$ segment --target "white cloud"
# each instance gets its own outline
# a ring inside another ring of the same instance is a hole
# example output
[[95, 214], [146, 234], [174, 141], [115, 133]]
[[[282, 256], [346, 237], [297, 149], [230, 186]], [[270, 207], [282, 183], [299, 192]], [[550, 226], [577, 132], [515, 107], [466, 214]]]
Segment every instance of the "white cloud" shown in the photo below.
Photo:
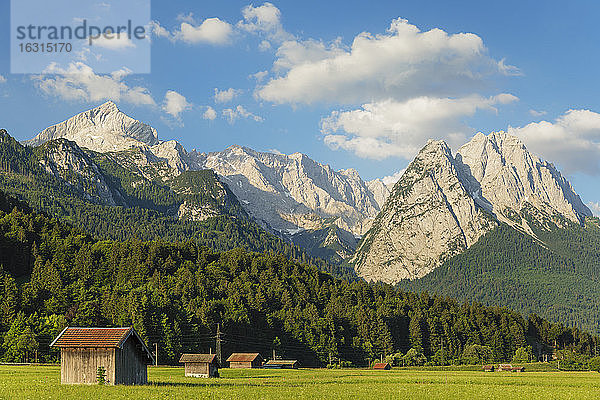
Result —
[[116, 34], [111, 38], [107, 38], [103, 35], [96, 39], [91, 39], [91, 44], [105, 49], [116, 51], [126, 50], [128, 49], [135, 48], [136, 46], [127, 35], [121, 35], [117, 36]]
[[250, 118], [257, 122], [263, 122], [264, 120], [263, 118], [250, 112], [240, 105], [235, 108], [227, 108], [222, 111], [223, 116], [228, 119], [229, 123], [232, 124], [238, 119], [246, 119]]
[[256, 81], [260, 83], [261, 82], [265, 79], [268, 74], [268, 71], [260, 71], [251, 75], [250, 76], [250, 77], [256, 79]]
[[195, 26], [187, 22], [182, 22], [179, 31], [175, 32], [173, 36], [176, 40], [180, 40], [190, 44], [205, 43], [215, 45], [224, 45], [228, 44], [232, 41], [233, 31], [233, 27], [228, 23], [217, 18], [208, 18], [199, 25]]
[[207, 120], [212, 120], [216, 119], [217, 115], [216, 111], [210, 106], [207, 106], [205, 111], [203, 114], [203, 118]]
[[530, 115], [534, 117], [540, 117], [545, 115], [548, 113], [545, 111], [539, 111], [532, 109], [530, 109], [529, 112]]
[[343, 55], [345, 52], [339, 39], [328, 45], [320, 41], [311, 39], [303, 41], [286, 41], [279, 47], [276, 54], [277, 58], [274, 63], [273, 68], [278, 71], [283, 70], [288, 70], [303, 64], [314, 63], [334, 57]]
[[176, 118], [179, 118], [181, 113], [188, 110], [192, 109], [192, 104], [188, 102], [186, 98], [182, 95], [175, 91], [169, 90], [165, 95], [163, 103], [162, 110], [168, 114]]
[[390, 189], [394, 186], [396, 182], [400, 179], [406, 170], [407, 169], [403, 169], [389, 176], [384, 176], [386, 177], [381, 178], [382, 182]]
[[140, 86], [129, 86], [122, 80], [129, 75], [130, 71], [126, 70], [116, 71], [109, 75], [101, 75], [95, 74], [91, 67], [81, 62], [70, 63], [67, 69], [63, 69], [53, 62], [45, 71], [45, 75], [37, 75], [32, 77], [35, 84], [43, 93], [69, 101], [77, 101], [96, 102], [108, 100], [121, 101], [139, 105], [156, 105], [148, 89]]
[[[260, 35], [273, 42], [278, 43], [288, 40], [293, 40], [294, 36], [284, 30], [281, 21], [281, 13], [279, 9], [271, 3], [265, 2], [263, 5], [256, 7], [249, 5], [242, 10], [243, 20], [238, 22], [237, 26], [241, 29], [254, 34]], [[262, 50], [266, 49], [266, 44], [261, 43]]]
[[262, 40], [259, 45], [258, 47], [260, 51], [267, 51], [271, 49], [272, 47], [271, 43], [270, 42], [266, 40]]
[[588, 202], [588, 206], [594, 215], [596, 217], [600, 217], [600, 202]]
[[553, 122], [543, 121], [531, 123], [523, 127], [515, 128], [509, 126], [508, 133], [519, 136], [523, 139], [529, 149], [539, 154], [545, 158], [559, 164], [566, 174], [581, 172], [592, 175], [600, 175], [600, 114], [587, 110], [569, 110], [563, 115], [557, 118]]
[[172, 35], [171, 34], [167, 29], [160, 25], [161, 24], [157, 21], [150, 21], [149, 25], [149, 29], [151, 33], [153, 33], [155, 36], [160, 37], [172, 39]]
[[220, 103], [224, 103], [231, 102], [235, 97], [239, 96], [242, 92], [241, 90], [238, 90], [231, 88], [222, 91], [215, 87], [214, 92], [214, 96], [215, 102]]
[[429, 138], [445, 139], [451, 146], [457, 146], [465, 142], [468, 134], [473, 131], [461, 119], [471, 116], [479, 109], [497, 111], [494, 105], [505, 104], [519, 100], [514, 96], [506, 93], [488, 98], [474, 95], [456, 99], [449, 98], [419, 97], [404, 101], [388, 100], [364, 104], [360, 109], [348, 111], [334, 111], [320, 123], [325, 143], [334, 150], [341, 149], [351, 151], [361, 157], [375, 159], [383, 159], [394, 156], [411, 159]]
[[520, 70], [520, 69], [515, 66], [509, 65], [505, 63], [505, 58], [503, 58], [497, 63], [500, 72], [504, 75], [509, 76], [523, 76], [523, 74]]
[[189, 15], [181, 15], [177, 18], [182, 21], [178, 29], [171, 32], [160, 24], [158, 21], [150, 21], [150, 30], [156, 37], [167, 38], [173, 42], [178, 41], [182, 41], [189, 44], [199, 44], [226, 45], [231, 43], [233, 39], [234, 30], [232, 25], [217, 18], [208, 18], [198, 25], [194, 21], [190, 13]]
[[6, 83], [7, 81], [7, 79], [2, 75], [0, 75], [0, 84]]
[[192, 12], [191, 12], [187, 14], [181, 13], [177, 15], [176, 19], [181, 22], [186, 22], [191, 24], [195, 24], [195, 19]]
[[467, 33], [449, 34], [439, 28], [424, 32], [402, 19], [395, 19], [386, 33], [376, 35], [366, 32], [357, 35], [349, 49], [344, 49], [338, 41], [328, 47], [315, 41], [310, 42], [286, 43], [282, 47], [274, 66], [278, 68], [287, 68], [285, 75], [273, 79], [257, 90], [258, 97], [276, 103], [313, 103], [318, 101], [351, 104], [358, 102], [377, 101], [388, 99], [404, 100], [419, 96], [430, 96], [441, 97], [466, 95], [483, 86], [485, 80], [498, 75], [514, 75], [516, 68], [490, 58], [481, 38], [475, 34]]

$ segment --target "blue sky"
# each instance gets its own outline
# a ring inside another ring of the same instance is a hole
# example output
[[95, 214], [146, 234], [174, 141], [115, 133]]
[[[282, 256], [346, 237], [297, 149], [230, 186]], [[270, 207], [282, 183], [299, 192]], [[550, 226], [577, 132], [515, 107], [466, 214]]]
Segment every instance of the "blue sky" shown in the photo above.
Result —
[[[219, 151], [233, 144], [286, 153], [302, 152], [337, 169], [355, 167], [364, 179], [389, 176], [403, 169], [428, 138], [446, 139], [455, 149], [477, 132], [507, 130], [522, 137], [530, 149], [558, 165], [587, 203], [600, 203], [600, 109], [598, 69], [600, 58], [596, 28], [600, 5], [593, 1], [565, 2], [502, 1], [419, 2], [395, 1], [275, 1], [271, 3], [240, 1], [152, 1], [151, 74], [122, 73], [105, 76], [94, 70], [90, 59], [55, 69], [53, 74], [37, 75], [10, 74], [10, 62], [0, 62], [0, 125], [20, 140], [31, 138], [44, 128], [112, 98], [121, 110], [156, 127], [162, 140], [177, 139], [189, 149]], [[2, 0], [0, 12], [0, 51], [5, 61], [10, 57], [9, 1]]]

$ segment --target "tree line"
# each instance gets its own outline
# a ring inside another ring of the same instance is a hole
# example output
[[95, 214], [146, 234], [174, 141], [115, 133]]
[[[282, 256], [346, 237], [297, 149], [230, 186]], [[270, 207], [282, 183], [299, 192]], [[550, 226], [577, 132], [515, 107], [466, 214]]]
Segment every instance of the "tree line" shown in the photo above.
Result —
[[64, 326], [133, 326], [149, 344], [158, 342], [160, 362], [176, 364], [182, 352], [205, 352], [214, 347], [215, 324], [220, 324], [224, 333], [223, 352], [256, 351], [266, 355], [274, 349], [282, 356], [299, 359], [303, 366], [324, 366], [335, 360], [344, 365], [364, 366], [371, 360], [383, 357], [406, 364], [457, 364], [477, 361], [506, 362], [519, 357], [535, 358], [558, 350], [589, 357], [595, 354], [598, 338], [576, 328], [552, 323], [533, 314], [527, 317], [503, 307], [490, 307], [477, 303], [461, 302], [442, 296], [399, 291], [391, 286], [339, 279], [323, 272], [314, 264], [301, 262], [272, 251], [260, 253], [241, 249], [220, 251], [204, 246], [197, 240], [175, 242], [124, 240], [98, 240], [59, 220], [32, 211], [23, 204], [0, 193], [0, 360], [21, 361], [35, 357], [40, 361], [55, 361], [59, 355], [47, 346]]

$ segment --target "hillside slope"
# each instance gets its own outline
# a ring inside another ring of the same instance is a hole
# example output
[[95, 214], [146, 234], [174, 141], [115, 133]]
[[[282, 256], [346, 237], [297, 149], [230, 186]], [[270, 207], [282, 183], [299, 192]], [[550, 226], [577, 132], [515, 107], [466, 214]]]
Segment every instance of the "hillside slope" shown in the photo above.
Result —
[[542, 246], [530, 236], [520, 233], [504, 223], [482, 237], [480, 241], [464, 252], [448, 260], [428, 275], [418, 280], [400, 282], [399, 287], [405, 290], [424, 291], [490, 305], [504, 305], [527, 315], [534, 313], [554, 321], [559, 321], [569, 326], [578, 326], [591, 332], [600, 333], [600, 245], [600, 220], [596, 218], [587, 218], [584, 226], [570, 222], [564, 221], [566, 228], [555, 228], [549, 230], [533, 220], [529, 219], [535, 233], [546, 245]]

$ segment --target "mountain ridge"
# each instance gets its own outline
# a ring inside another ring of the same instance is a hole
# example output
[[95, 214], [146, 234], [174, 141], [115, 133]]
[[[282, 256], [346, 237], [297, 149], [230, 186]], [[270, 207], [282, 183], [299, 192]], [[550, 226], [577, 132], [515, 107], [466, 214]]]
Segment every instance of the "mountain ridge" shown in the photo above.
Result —
[[359, 276], [371, 281], [397, 283], [401, 280], [422, 278], [449, 259], [465, 251], [477, 242], [479, 238], [497, 227], [499, 222], [506, 223], [516, 229], [537, 239], [530, 222], [521, 214], [529, 204], [536, 211], [532, 214], [539, 221], [544, 221], [548, 230], [552, 225], [563, 226], [562, 218], [580, 224], [593, 214], [583, 203], [570, 184], [551, 163], [542, 160], [530, 153], [519, 139], [504, 132], [495, 132], [487, 136], [480, 133], [459, 149], [455, 157], [445, 142], [430, 141], [420, 152], [394, 187], [372, 227], [362, 239], [352, 261]]
[[33, 139], [24, 143], [30, 146], [38, 146], [52, 139], [65, 138], [76, 142], [79, 146], [101, 153], [111, 153], [118, 162], [130, 169], [136, 169], [148, 179], [169, 180], [185, 171], [213, 169], [242, 203], [247, 212], [266, 228], [289, 233], [305, 229], [319, 229], [328, 226], [333, 218], [339, 227], [359, 236], [366, 232], [389, 192], [385, 184], [376, 181], [364, 182], [354, 169], [335, 171], [328, 165], [321, 164], [300, 153], [285, 155], [260, 152], [243, 146], [233, 145], [222, 151], [205, 153], [194, 150], [189, 152], [177, 141], [161, 141], [155, 129], [122, 113], [114, 103], [109, 101], [95, 108], [83, 112], [44, 130]]

